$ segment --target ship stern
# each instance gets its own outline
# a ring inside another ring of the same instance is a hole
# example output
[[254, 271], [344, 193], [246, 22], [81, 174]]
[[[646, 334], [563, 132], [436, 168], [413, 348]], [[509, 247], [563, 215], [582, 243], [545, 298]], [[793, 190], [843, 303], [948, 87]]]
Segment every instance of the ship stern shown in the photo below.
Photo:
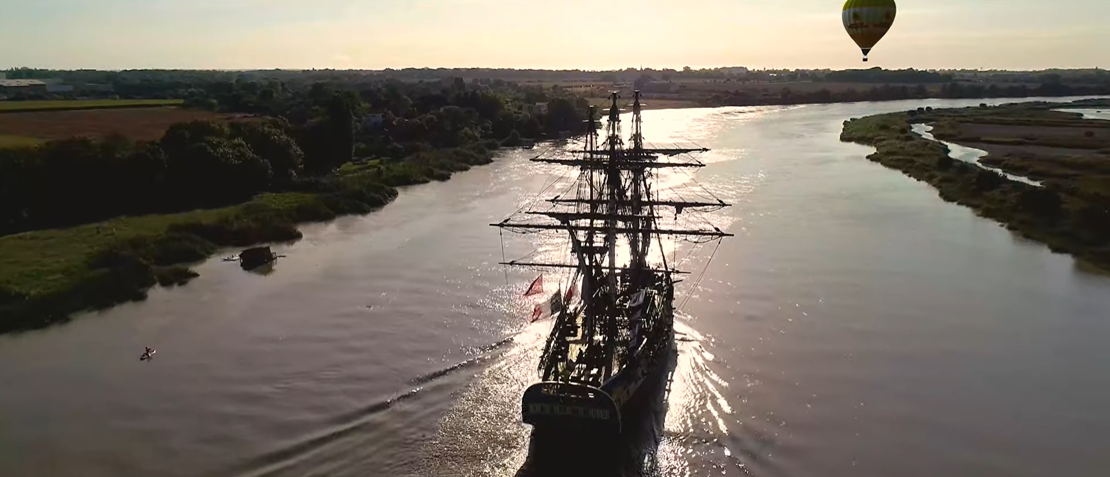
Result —
[[591, 434], [620, 434], [622, 425], [619, 407], [610, 395], [598, 388], [578, 384], [558, 382], [542, 382], [530, 386], [522, 395], [522, 417], [524, 422], [531, 425], [536, 429], [550, 430], [562, 432], [583, 432]]

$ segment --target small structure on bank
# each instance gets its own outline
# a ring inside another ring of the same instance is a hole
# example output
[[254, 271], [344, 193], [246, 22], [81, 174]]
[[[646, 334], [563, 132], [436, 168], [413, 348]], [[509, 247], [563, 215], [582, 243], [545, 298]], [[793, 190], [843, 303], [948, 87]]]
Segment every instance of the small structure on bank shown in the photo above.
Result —
[[245, 270], [252, 270], [275, 261], [277, 257], [268, 246], [263, 246], [245, 249], [239, 255], [240, 266]]
[[238, 261], [243, 270], [255, 272], [261, 271], [263, 268], [273, 264], [280, 256], [271, 251], [270, 247], [266, 246], [247, 248], [237, 255], [226, 257], [222, 261], [229, 262]]

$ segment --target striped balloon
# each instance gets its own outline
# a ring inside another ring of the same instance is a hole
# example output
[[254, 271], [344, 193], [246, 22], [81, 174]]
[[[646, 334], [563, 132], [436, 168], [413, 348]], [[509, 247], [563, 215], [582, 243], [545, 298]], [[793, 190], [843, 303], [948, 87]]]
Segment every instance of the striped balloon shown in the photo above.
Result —
[[867, 61], [867, 56], [871, 50], [885, 35], [891, 27], [894, 21], [897, 9], [895, 0], [847, 0], [844, 5], [842, 15], [844, 27], [848, 33], [861, 49], [864, 56], [863, 61]]

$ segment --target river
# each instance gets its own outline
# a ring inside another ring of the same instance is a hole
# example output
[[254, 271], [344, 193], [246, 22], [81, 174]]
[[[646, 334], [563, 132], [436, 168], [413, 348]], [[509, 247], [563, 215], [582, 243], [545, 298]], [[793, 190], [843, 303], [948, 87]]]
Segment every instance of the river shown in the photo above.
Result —
[[[638, 457], [646, 475], [865, 476], [1102, 476], [1110, 466], [1110, 371], [1110, 279], [938, 197], [934, 188], [864, 159], [874, 149], [838, 142], [842, 120], [917, 107], [977, 106], [982, 100], [929, 100], [908, 102], [646, 111], [644, 132], [651, 142], [691, 141], [710, 148], [695, 179], [734, 206], [710, 217], [736, 237], [726, 239], [676, 324], [681, 337], [660, 435]], [[557, 177], [562, 170], [529, 162], [525, 151], [515, 151], [445, 182], [412, 187], [380, 212], [303, 226], [304, 240], [275, 246], [284, 256], [269, 275], [252, 274], [214, 258], [196, 267], [202, 276], [183, 288], [153, 290], [145, 302], [128, 304], [46, 330], [0, 337], [0, 476], [388, 476], [513, 475], [527, 465], [529, 428], [519, 422], [519, 394], [532, 379], [547, 323], [526, 324], [532, 306], [517, 297], [536, 272], [503, 270], [498, 230], [487, 225], [506, 217]], [[545, 245], [540, 237], [504, 235], [510, 259]], [[699, 271], [709, 253], [704, 247], [684, 268]], [[145, 344], [159, 350], [152, 362], [137, 360]]]

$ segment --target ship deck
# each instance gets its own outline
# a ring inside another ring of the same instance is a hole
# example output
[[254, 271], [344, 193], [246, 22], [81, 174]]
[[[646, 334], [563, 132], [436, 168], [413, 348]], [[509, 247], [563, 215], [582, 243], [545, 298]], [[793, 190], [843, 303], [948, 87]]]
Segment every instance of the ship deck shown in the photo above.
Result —
[[[567, 322], [559, 337], [567, 343], [567, 358], [559, 362], [557, 374], [562, 381], [576, 382], [600, 388], [603, 384], [604, 366], [606, 340], [610, 338], [602, 333], [587, 337], [588, 323], [588, 316], [581, 310], [574, 310], [575, 317]], [[616, 327], [620, 332], [615, 338], [612, 367], [613, 371], [620, 370], [630, 351], [628, 344], [639, 332], [633, 330], [633, 324], [638, 325], [642, 322], [645, 306], [649, 302], [647, 293], [636, 302], [625, 299], [617, 306]], [[633, 349], [641, 343], [634, 343]]]

